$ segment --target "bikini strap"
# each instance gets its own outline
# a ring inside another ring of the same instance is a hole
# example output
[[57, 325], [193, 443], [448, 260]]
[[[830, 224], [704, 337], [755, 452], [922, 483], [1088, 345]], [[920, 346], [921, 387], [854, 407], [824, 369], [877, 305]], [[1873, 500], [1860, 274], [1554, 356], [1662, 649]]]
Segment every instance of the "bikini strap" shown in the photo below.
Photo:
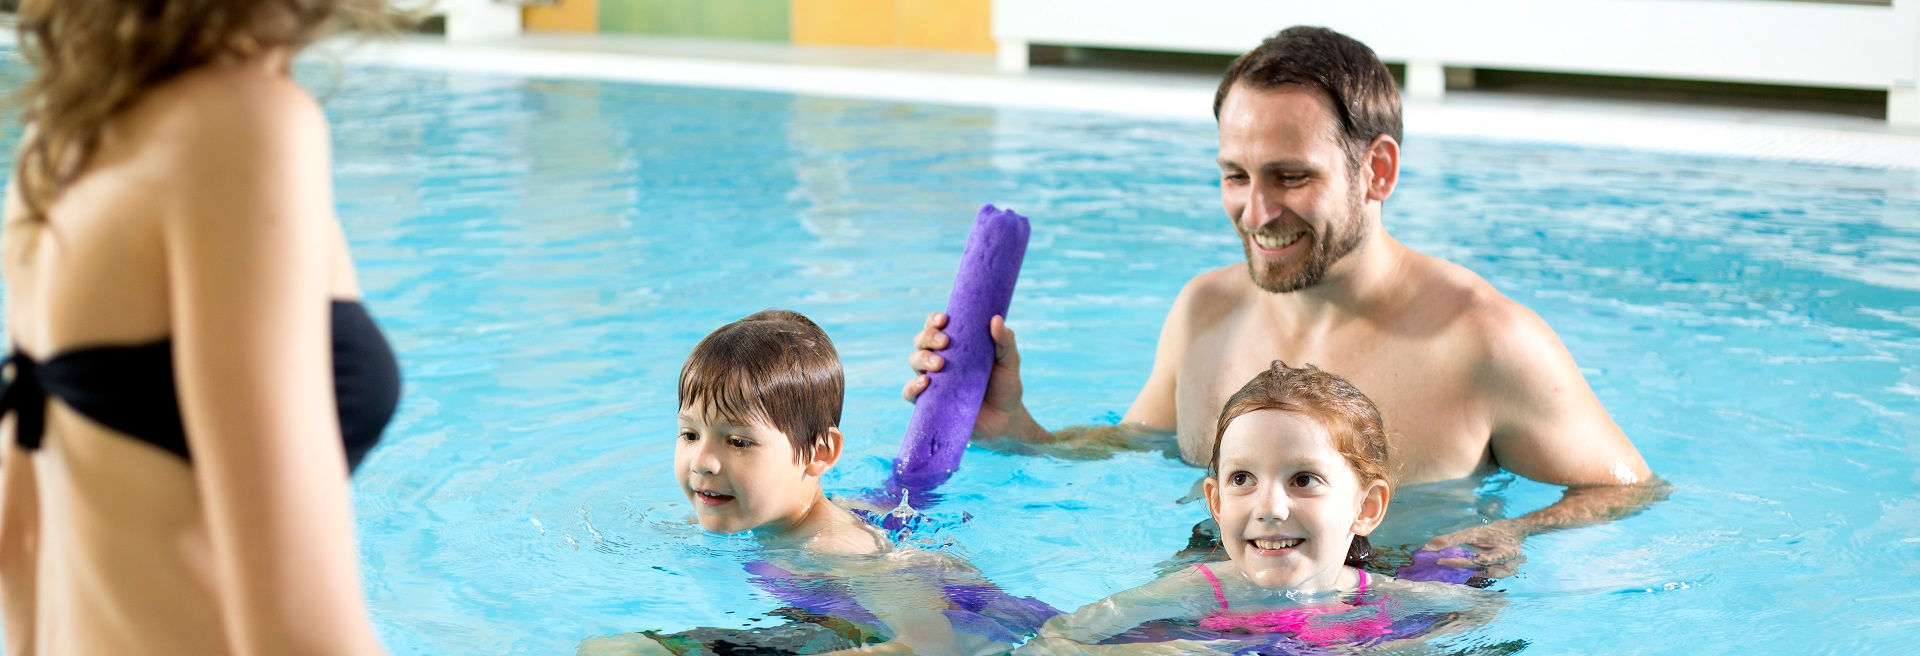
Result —
[[1228, 604], [1219, 581], [1213, 572], [1203, 564], [1196, 563], [1194, 566], [1205, 575], [1212, 587], [1214, 595], [1220, 604], [1223, 611], [1228, 610]]
[[1358, 587], [1357, 594], [1363, 597], [1366, 593], [1368, 588], [1368, 574], [1364, 569], [1354, 568], [1358, 576]]
[[11, 413], [16, 416], [16, 443], [23, 449], [29, 451], [37, 450], [41, 446], [44, 432], [45, 414], [48, 398], [38, 374], [38, 363], [15, 346], [3, 363], [13, 368], [12, 380], [5, 381], [4, 390], [0, 392], [0, 416]]

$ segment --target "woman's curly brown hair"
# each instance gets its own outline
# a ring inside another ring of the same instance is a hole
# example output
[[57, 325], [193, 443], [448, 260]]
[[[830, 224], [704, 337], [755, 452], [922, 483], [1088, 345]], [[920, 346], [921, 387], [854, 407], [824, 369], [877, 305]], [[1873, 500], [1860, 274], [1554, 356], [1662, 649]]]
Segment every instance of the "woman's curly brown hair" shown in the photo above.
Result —
[[18, 47], [35, 72], [21, 93], [25, 102], [21, 120], [29, 128], [16, 165], [15, 178], [30, 219], [41, 220], [54, 200], [82, 172], [99, 145], [104, 124], [155, 86], [194, 68], [224, 60], [246, 60], [276, 49], [299, 50], [337, 24], [370, 31], [390, 31], [396, 22], [385, 0], [23, 0], [17, 9]]

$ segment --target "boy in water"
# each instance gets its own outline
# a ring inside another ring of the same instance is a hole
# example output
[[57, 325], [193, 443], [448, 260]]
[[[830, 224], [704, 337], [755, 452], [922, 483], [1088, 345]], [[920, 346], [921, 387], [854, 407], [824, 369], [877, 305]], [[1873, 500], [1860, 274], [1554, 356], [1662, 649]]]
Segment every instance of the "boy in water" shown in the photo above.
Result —
[[769, 650], [807, 654], [843, 648], [867, 652], [980, 654], [1003, 652], [1057, 612], [1039, 601], [1008, 596], [957, 559], [913, 548], [896, 549], [886, 534], [825, 497], [820, 480], [843, 453], [844, 437], [839, 428], [845, 380], [831, 339], [813, 322], [794, 311], [766, 310], [718, 328], [696, 346], [680, 372], [675, 477], [703, 529], [719, 534], [751, 534], [766, 552], [748, 566], [754, 584], [791, 606], [775, 613], [795, 620], [782, 627], [749, 631], [705, 628], [669, 635], [652, 631], [589, 639], [578, 648], [582, 655], [648, 654]]

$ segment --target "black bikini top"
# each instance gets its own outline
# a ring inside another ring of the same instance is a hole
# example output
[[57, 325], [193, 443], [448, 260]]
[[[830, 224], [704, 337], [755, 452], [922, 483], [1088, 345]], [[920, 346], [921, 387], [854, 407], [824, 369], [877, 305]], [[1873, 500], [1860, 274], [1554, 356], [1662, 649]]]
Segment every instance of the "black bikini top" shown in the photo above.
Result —
[[[176, 395], [170, 338], [143, 345], [90, 347], [62, 353], [38, 363], [16, 348], [5, 361], [15, 369], [0, 398], [0, 414], [13, 413], [17, 416], [16, 441], [25, 450], [39, 449], [43, 435], [46, 402], [50, 394], [96, 422], [192, 462]], [[373, 448], [397, 406], [400, 383], [397, 362], [387, 342], [361, 303], [335, 300], [331, 304], [332, 343], [335, 392], [342, 438], [350, 471]]]

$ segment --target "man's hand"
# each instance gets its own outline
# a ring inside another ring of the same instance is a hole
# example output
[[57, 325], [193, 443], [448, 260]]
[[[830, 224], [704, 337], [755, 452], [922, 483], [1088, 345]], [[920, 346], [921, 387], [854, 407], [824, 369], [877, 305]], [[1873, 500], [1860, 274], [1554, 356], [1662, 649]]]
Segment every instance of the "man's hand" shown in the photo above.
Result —
[[1516, 567], [1526, 560], [1521, 547], [1523, 539], [1532, 533], [1528, 526], [1512, 519], [1503, 519], [1437, 537], [1425, 544], [1422, 550], [1437, 551], [1453, 546], [1465, 546], [1476, 554], [1471, 558], [1442, 558], [1435, 561], [1439, 566], [1481, 569], [1489, 578], [1504, 578], [1512, 575]]
[[1666, 498], [1671, 492], [1671, 485], [1654, 476], [1644, 482], [1628, 485], [1599, 485], [1568, 488], [1558, 502], [1518, 518], [1502, 519], [1435, 538], [1423, 546], [1423, 550], [1439, 550], [1451, 546], [1462, 545], [1477, 553], [1474, 558], [1442, 558], [1435, 561], [1438, 565], [1481, 569], [1491, 578], [1509, 577], [1525, 559], [1520, 545], [1524, 538], [1540, 532], [1572, 528], [1613, 521], [1633, 515], [1653, 503]]
[[[995, 344], [995, 357], [984, 397], [973, 430], [973, 438], [994, 438], [1007, 436], [1034, 441], [1049, 441], [1052, 436], [1034, 422], [1022, 401], [1022, 385], [1019, 375], [1019, 357], [1013, 332], [1005, 326], [1004, 317], [996, 316], [991, 319], [990, 332]], [[915, 345], [918, 350], [910, 356], [909, 363], [917, 375], [903, 387], [902, 396], [910, 403], [928, 388], [930, 380], [928, 373], [940, 371], [946, 362], [938, 352], [950, 346], [950, 338], [943, 330], [949, 318], [943, 312], [936, 312], [929, 315], [922, 331], [916, 335]]]

